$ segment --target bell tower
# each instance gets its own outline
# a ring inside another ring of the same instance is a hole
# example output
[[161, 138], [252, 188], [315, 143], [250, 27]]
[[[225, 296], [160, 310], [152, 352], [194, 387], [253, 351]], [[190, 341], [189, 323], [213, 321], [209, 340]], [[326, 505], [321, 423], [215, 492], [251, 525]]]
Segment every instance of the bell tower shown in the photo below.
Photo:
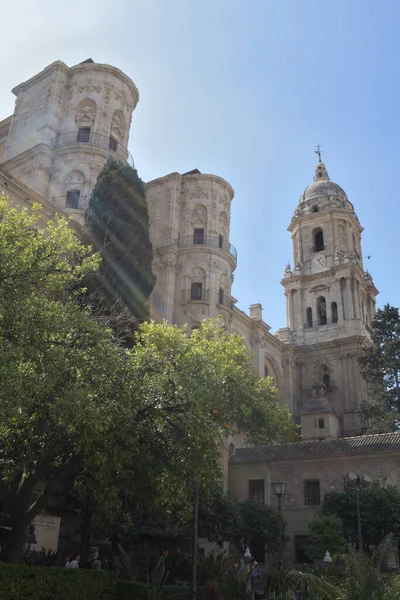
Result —
[[314, 182], [306, 188], [301, 196], [288, 229], [292, 235], [294, 268], [287, 264], [282, 282], [285, 292], [287, 307], [287, 326], [290, 331], [290, 339], [295, 348], [296, 364], [293, 386], [295, 391], [293, 401], [293, 413], [301, 424], [303, 437], [311, 439], [320, 439], [360, 433], [361, 427], [357, 411], [366, 389], [359, 371], [357, 357], [362, 347], [370, 341], [370, 327], [375, 311], [375, 298], [378, 292], [368, 271], [364, 271], [361, 244], [362, 228], [352, 205], [343, 189], [331, 180], [318, 150], [319, 160], [315, 169]]

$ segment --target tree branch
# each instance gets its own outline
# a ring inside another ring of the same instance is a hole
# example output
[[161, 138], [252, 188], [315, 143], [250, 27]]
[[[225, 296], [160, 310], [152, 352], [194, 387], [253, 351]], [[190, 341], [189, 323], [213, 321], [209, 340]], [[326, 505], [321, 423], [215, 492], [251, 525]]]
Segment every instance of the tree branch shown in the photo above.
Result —
[[67, 476], [72, 474], [82, 462], [82, 456], [75, 455], [70, 460], [54, 473], [52, 478], [45, 488], [41, 495], [30, 507], [25, 516], [28, 521], [30, 521], [45, 508], [49, 500], [60, 482], [64, 480]]

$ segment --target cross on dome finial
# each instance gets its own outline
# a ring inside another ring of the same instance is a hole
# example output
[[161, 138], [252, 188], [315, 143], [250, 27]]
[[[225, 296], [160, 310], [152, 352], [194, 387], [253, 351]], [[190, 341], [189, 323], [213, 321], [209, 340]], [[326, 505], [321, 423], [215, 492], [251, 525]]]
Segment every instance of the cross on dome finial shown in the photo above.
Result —
[[320, 162], [322, 162], [321, 157], [321, 152], [322, 150], [320, 144], [317, 144], [316, 146], [316, 150], [313, 152], [318, 155], [319, 161]]

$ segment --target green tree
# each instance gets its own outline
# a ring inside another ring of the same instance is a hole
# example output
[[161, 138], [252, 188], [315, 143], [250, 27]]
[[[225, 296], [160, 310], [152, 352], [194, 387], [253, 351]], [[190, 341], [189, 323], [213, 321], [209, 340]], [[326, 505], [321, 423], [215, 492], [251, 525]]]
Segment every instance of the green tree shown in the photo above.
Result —
[[85, 216], [86, 233], [91, 244], [101, 254], [102, 262], [99, 271], [88, 282], [90, 291], [103, 298], [109, 310], [114, 309], [126, 313], [140, 322], [149, 318], [148, 300], [155, 282], [151, 268], [152, 260], [152, 247], [149, 237], [148, 213], [144, 185], [136, 170], [110, 157], [99, 175], [90, 199]]
[[12, 208], [4, 197], [0, 202], [0, 499], [7, 513], [11, 530], [7, 537], [5, 551], [8, 560], [14, 562], [19, 559], [27, 525], [46, 505], [59, 484], [80, 468], [97, 471], [99, 479], [107, 475], [107, 468], [112, 458], [114, 467], [119, 466], [113, 443], [121, 419], [114, 399], [127, 383], [120, 348], [114, 344], [110, 331], [76, 303], [71, 288], [99, 265], [99, 259], [83, 246], [73, 234], [65, 219], [58, 218], [48, 223], [44, 230], [37, 229], [41, 218], [39, 207], [35, 207], [31, 216], [24, 210]]
[[309, 525], [309, 544], [307, 549], [307, 553], [312, 560], [322, 560], [327, 550], [332, 555], [340, 554], [345, 551], [346, 543], [343, 532], [343, 525], [341, 520], [337, 515], [328, 514], [326, 515], [317, 515]]
[[8, 561], [17, 561], [20, 556], [26, 526], [46, 505], [55, 490], [74, 476], [74, 489], [94, 520], [94, 527], [106, 527], [108, 517], [124, 511], [128, 503], [130, 509], [150, 496], [158, 508], [174, 514], [180, 510], [183, 518], [189, 517], [194, 483], [200, 487], [204, 499], [221, 479], [220, 458], [221, 440], [239, 429], [250, 442], [268, 442], [275, 439], [292, 439], [296, 434], [289, 412], [280, 406], [272, 383], [253, 374], [250, 356], [239, 336], [231, 336], [214, 322], [208, 320], [189, 338], [184, 330], [167, 324], [144, 323], [136, 335], [136, 343], [130, 351], [115, 342], [114, 334], [79, 301], [79, 285], [82, 279], [98, 267], [99, 261], [74, 235], [64, 218], [49, 221], [43, 230], [37, 229], [42, 217], [37, 207], [31, 216], [24, 210], [13, 208], [2, 198], [0, 205], [0, 501], [5, 506], [11, 531], [5, 544]]
[[288, 582], [301, 590], [307, 598], [317, 598], [321, 600], [397, 600], [399, 596], [399, 591], [394, 578], [384, 577], [381, 572], [390, 550], [395, 547], [395, 541], [392, 534], [384, 538], [370, 559], [361, 558], [351, 546], [348, 553], [336, 557], [330, 567], [324, 567], [315, 574], [292, 571], [286, 575]]
[[[147, 448], [150, 457], [147, 464], [157, 473], [157, 492], [167, 496], [183, 510], [183, 504], [190, 512], [194, 481], [200, 488], [203, 499], [219, 485], [222, 477], [220, 456], [223, 440], [232, 433], [241, 432], [249, 443], [265, 443], [272, 440], [295, 439], [297, 429], [288, 410], [280, 405], [275, 388], [269, 380], [255, 375], [251, 365], [251, 357], [239, 335], [226, 332], [217, 322], [207, 320], [202, 322], [201, 327], [188, 336], [185, 327], [181, 328], [164, 323], [144, 323], [137, 334], [134, 348], [129, 353], [141, 421], [136, 428], [136, 433], [140, 438], [142, 448]], [[164, 472], [162, 466], [168, 461], [168, 470]]]
[[252, 546], [264, 546], [267, 553], [272, 554], [278, 552], [282, 549], [286, 539], [285, 532], [286, 528], [286, 524], [280, 512], [269, 506], [250, 501], [246, 501], [239, 504], [241, 516], [241, 527], [234, 536], [233, 540], [237, 548], [243, 553], [247, 543], [252, 550]]
[[362, 402], [360, 410], [363, 421], [368, 432], [385, 432], [397, 429], [400, 421], [400, 320], [399, 309], [386, 304], [383, 309], [379, 309], [372, 324], [372, 345], [363, 349], [359, 358], [361, 372], [368, 386], [368, 397]]
[[[370, 488], [360, 490], [360, 505], [363, 545], [366, 550], [370, 546], [378, 546], [385, 537], [393, 532], [397, 537], [400, 533], [400, 490], [395, 487], [382, 487], [374, 485]], [[333, 515], [339, 518], [343, 525], [344, 538], [355, 544], [357, 539], [356, 498], [356, 490], [350, 489], [343, 492], [331, 492], [325, 495], [322, 511], [324, 515]]]

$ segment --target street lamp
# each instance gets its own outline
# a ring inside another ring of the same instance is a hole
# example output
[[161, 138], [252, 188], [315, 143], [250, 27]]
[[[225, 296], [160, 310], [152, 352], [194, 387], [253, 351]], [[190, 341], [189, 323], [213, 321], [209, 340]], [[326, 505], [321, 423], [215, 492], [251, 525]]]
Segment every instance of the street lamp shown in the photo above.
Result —
[[360, 556], [362, 556], [362, 531], [361, 522], [360, 499], [360, 489], [368, 487], [372, 483], [372, 479], [368, 476], [359, 476], [353, 473], [347, 473], [344, 477], [344, 483], [346, 488], [352, 488], [356, 490], [356, 497], [357, 519], [358, 543], [358, 548]]
[[278, 500], [279, 510], [280, 512], [281, 510], [281, 503], [282, 499], [285, 489], [286, 484], [283, 481], [272, 483], [272, 486], [276, 495]]
[[282, 563], [282, 530], [281, 526], [282, 510], [282, 498], [285, 490], [286, 484], [280, 480], [279, 482], [275, 482], [271, 484], [274, 490], [276, 496], [278, 500], [278, 508], [280, 517], [279, 522], [279, 531], [280, 551], [280, 557]]

